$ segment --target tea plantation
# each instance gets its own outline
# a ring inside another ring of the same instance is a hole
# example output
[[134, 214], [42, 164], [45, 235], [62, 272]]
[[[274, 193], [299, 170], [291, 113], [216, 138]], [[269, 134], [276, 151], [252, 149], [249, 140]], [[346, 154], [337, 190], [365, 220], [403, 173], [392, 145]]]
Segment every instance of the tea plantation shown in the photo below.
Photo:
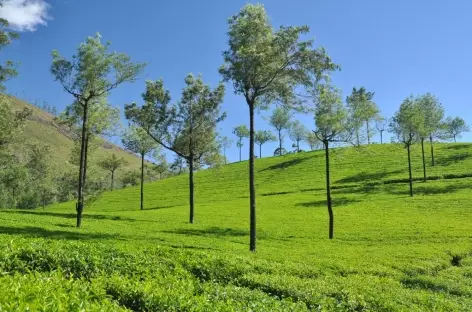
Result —
[[328, 217], [325, 201], [324, 153], [319, 151], [256, 160], [258, 246], [256, 253], [249, 253], [248, 162], [236, 163], [196, 173], [196, 224], [188, 224], [188, 181], [185, 175], [145, 185], [145, 211], [139, 211], [139, 187], [106, 193], [91, 206], [86, 207], [82, 228], [75, 228], [75, 203], [66, 203], [35, 210], [0, 210], [0, 311], [307, 311], [472, 311], [472, 144], [453, 144], [436, 144], [436, 167], [427, 166], [429, 181], [421, 182], [422, 170], [420, 147], [414, 146], [415, 197], [409, 198], [406, 152], [401, 146], [388, 144], [357, 148], [333, 148], [331, 157], [335, 224], [335, 239], [328, 240]]

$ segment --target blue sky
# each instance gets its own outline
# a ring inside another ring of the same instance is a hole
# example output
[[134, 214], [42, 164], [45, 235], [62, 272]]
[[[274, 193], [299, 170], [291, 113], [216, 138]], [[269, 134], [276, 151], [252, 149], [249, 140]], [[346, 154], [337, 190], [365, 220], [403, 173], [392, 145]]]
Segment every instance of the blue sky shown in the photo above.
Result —
[[[21, 39], [2, 51], [1, 60], [10, 59], [21, 62], [20, 76], [7, 84], [9, 92], [31, 100], [38, 99], [54, 104], [60, 111], [73, 100], [50, 75], [51, 51], [56, 49], [69, 58], [78, 46], [87, 36], [100, 32], [104, 40], [111, 40], [113, 50], [129, 54], [133, 60], [148, 63], [146, 70], [136, 83], [124, 85], [111, 94], [109, 102], [122, 109], [124, 104], [135, 101], [140, 102], [145, 80], [162, 77], [174, 100], [178, 100], [187, 72], [201, 73], [207, 83], [215, 87], [220, 79], [217, 71], [222, 62], [221, 52], [226, 48], [227, 18], [236, 13], [248, 1], [192, 0], [163, 1], [147, 0], [134, 1], [60, 0], [41, 1], [7, 0], [9, 4], [0, 14], [9, 16], [16, 21], [12, 24], [22, 31]], [[342, 90], [345, 97], [353, 87], [364, 86], [375, 93], [375, 100], [385, 117], [391, 117], [403, 99], [409, 95], [430, 92], [439, 97], [446, 109], [447, 115], [463, 117], [468, 123], [472, 123], [471, 106], [472, 34], [472, 1], [464, 0], [447, 1], [441, 0], [397, 0], [393, 1], [365, 0], [353, 1], [304, 0], [280, 1], [263, 1], [274, 26], [285, 25], [310, 25], [310, 36], [316, 38], [316, 45], [323, 45], [332, 58], [343, 70], [333, 76], [334, 84]], [[248, 123], [248, 109], [243, 98], [234, 94], [229, 84], [223, 108], [229, 116], [220, 126], [222, 134], [235, 138], [231, 133], [233, 126]], [[238, 160], [238, 151], [235, 145], [227, 152], [231, 161]], [[310, 128], [314, 128], [312, 116], [297, 116]], [[270, 129], [263, 117], [257, 117], [256, 128]], [[277, 144], [266, 145], [264, 155], [271, 155]], [[467, 133], [461, 140], [472, 141], [472, 135]], [[292, 144], [287, 136], [284, 147], [290, 148]]]

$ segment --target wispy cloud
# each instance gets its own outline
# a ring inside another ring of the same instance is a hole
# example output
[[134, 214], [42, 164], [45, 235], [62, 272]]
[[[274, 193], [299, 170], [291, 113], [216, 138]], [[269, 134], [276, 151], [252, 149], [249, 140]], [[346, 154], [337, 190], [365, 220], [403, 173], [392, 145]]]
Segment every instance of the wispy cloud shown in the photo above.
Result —
[[19, 31], [35, 31], [38, 25], [46, 25], [49, 18], [48, 14], [48, 10], [50, 6], [45, 0], [3, 0], [0, 9], [0, 17], [6, 19], [10, 23], [10, 27]]

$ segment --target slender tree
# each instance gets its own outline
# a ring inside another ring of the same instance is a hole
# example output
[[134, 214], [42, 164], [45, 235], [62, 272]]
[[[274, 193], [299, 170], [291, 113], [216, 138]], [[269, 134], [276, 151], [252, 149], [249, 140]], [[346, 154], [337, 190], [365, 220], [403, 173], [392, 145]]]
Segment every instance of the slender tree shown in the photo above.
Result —
[[310, 83], [310, 75], [315, 75], [319, 80], [323, 78], [326, 71], [337, 69], [323, 49], [313, 49], [313, 41], [301, 41], [300, 37], [310, 31], [308, 26], [295, 27], [281, 27], [277, 30], [273, 30], [263, 5], [246, 4], [239, 13], [229, 19], [229, 28], [228, 35], [229, 48], [223, 52], [224, 62], [220, 72], [225, 81], [232, 81], [235, 93], [244, 96], [249, 109], [249, 123], [250, 127], [249, 144], [249, 178], [250, 208], [250, 251], [256, 251], [256, 199], [254, 157], [254, 147], [255, 125], [254, 120], [255, 110], [258, 105], [266, 105], [277, 101], [286, 104], [294, 103], [295, 95], [295, 89], [298, 85]]
[[452, 139], [456, 142], [457, 142], [457, 137], [460, 137], [461, 134], [465, 132], [469, 132], [470, 130], [469, 126], [466, 124], [465, 120], [459, 117], [451, 118], [453, 117], [448, 117], [445, 122], [444, 125], [444, 134], [445, 138]]
[[413, 197], [413, 184], [411, 160], [411, 147], [418, 139], [418, 129], [424, 122], [424, 116], [421, 112], [417, 99], [411, 96], [404, 100], [399, 109], [391, 120], [390, 123], [390, 131], [396, 135], [396, 140], [402, 144], [407, 149], [408, 159], [409, 180], [410, 192], [410, 196]]
[[224, 136], [219, 139], [219, 140], [222, 151], [223, 151], [224, 163], [227, 164], [226, 150], [233, 144], [233, 142], [229, 137], [225, 136]]
[[365, 88], [363, 87], [357, 89], [353, 88], [351, 95], [347, 97], [346, 101], [348, 106], [351, 121], [351, 125], [355, 131], [356, 139], [356, 145], [362, 144], [362, 141], [360, 133], [361, 128], [365, 123], [366, 135], [367, 143], [370, 144], [370, 139], [372, 136], [372, 132], [370, 128], [370, 122], [375, 119], [379, 117], [379, 109], [373, 100], [375, 93], [371, 92], [367, 92]]
[[271, 131], [265, 130], [259, 130], [257, 131], [256, 131], [254, 139], [255, 143], [259, 145], [259, 158], [262, 158], [262, 145], [268, 142], [274, 141], [277, 139], [276, 138], [272, 133]]
[[238, 137], [237, 146], [239, 149], [239, 161], [242, 161], [242, 156], [243, 138], [249, 137], [249, 130], [245, 125], [241, 125], [236, 127], [233, 129], [233, 134], [237, 136]]
[[[18, 75], [17, 68], [16, 64], [12, 60], [8, 60], [2, 65], [0, 65], [0, 93], [5, 91], [4, 81], [5, 82]], [[0, 18], [0, 50], [1, 50], [10, 44], [14, 40], [19, 38], [18, 33], [9, 30], [9, 23], [5, 18]]]
[[342, 102], [341, 95], [339, 90], [329, 85], [320, 85], [314, 90], [313, 94], [315, 105], [315, 123], [316, 129], [314, 132], [316, 136], [323, 144], [325, 152], [326, 172], [326, 185], [327, 203], [329, 218], [329, 239], [334, 238], [334, 215], [332, 207], [331, 189], [330, 182], [330, 169], [329, 144], [333, 142], [338, 142], [347, 140], [346, 137], [347, 111]]
[[295, 120], [297, 121], [292, 122], [289, 129], [289, 136], [291, 140], [295, 142], [297, 150], [297, 152], [300, 152], [300, 142], [305, 139], [308, 132], [308, 130], [299, 120]]
[[382, 117], [378, 117], [380, 118], [377, 118], [375, 125], [377, 131], [379, 132], [380, 136], [380, 143], [383, 144], [383, 134], [387, 129], [388, 124], [386, 119]]
[[[438, 98], [429, 93], [428, 93], [419, 97], [419, 104], [424, 117], [423, 134], [422, 132], [420, 137], [422, 144], [422, 149], [424, 149], [424, 142], [429, 136], [430, 144], [432, 166], [435, 166], [434, 147], [434, 138], [439, 137], [444, 123], [444, 109], [440, 102]], [[423, 163], [424, 168], [426, 163]]]
[[144, 66], [144, 64], [133, 64], [127, 55], [108, 51], [110, 43], [102, 44], [101, 37], [98, 33], [95, 37], [88, 37], [85, 42], [79, 45], [76, 56], [75, 54], [71, 61], [64, 58], [56, 51], [52, 51], [53, 60], [51, 71], [55, 79], [60, 82], [66, 92], [70, 94], [74, 97], [77, 104], [81, 106], [83, 113], [82, 121], [81, 144], [78, 186], [78, 201], [76, 206], [77, 214], [77, 227], [81, 227], [82, 214], [84, 207], [84, 187], [86, 176], [86, 160], [87, 150], [86, 146], [89, 123], [88, 118], [89, 107], [90, 103], [109, 94], [109, 92], [125, 82], [133, 82]]
[[309, 146], [312, 151], [320, 148], [320, 145], [322, 145], [322, 143], [318, 138], [314, 132], [312, 132], [308, 131], [304, 139]]
[[156, 142], [141, 128], [133, 126], [131, 126], [124, 134], [122, 138], [122, 142], [125, 147], [129, 150], [140, 155], [141, 159], [141, 165], [140, 182], [141, 186], [140, 193], [140, 209], [143, 210], [144, 208], [144, 177], [145, 159], [145, 155], [155, 150], [158, 146]]
[[128, 163], [123, 159], [125, 158], [119, 158], [114, 154], [112, 154], [107, 157], [101, 161], [99, 162], [100, 168], [101, 167], [105, 170], [110, 171], [111, 175], [111, 177], [110, 190], [114, 190], [114, 179], [115, 171], [120, 168], [126, 165]]
[[[291, 117], [289, 112], [287, 108], [280, 107], [276, 107], [278, 108], [275, 108], [269, 120], [269, 124], [276, 129], [278, 135], [279, 147], [279, 151], [282, 151], [283, 147], [284, 131], [289, 130], [291, 126]], [[279, 154], [282, 155], [282, 153]]]
[[139, 108], [135, 103], [125, 106], [126, 118], [141, 127], [161, 146], [173, 152], [178, 156], [186, 160], [189, 167], [189, 189], [190, 223], [194, 222], [194, 169], [195, 162], [199, 162], [205, 154], [218, 152], [216, 146], [216, 125], [227, 116], [219, 112], [224, 96], [224, 85], [220, 84], [212, 90], [209, 86], [204, 83], [201, 77], [195, 77], [190, 73], [185, 79], [185, 87], [182, 92], [182, 97], [180, 101], [171, 107], [168, 105], [170, 101], [169, 91], [165, 90], [162, 80], [146, 81], [146, 91], [143, 95], [145, 104]]

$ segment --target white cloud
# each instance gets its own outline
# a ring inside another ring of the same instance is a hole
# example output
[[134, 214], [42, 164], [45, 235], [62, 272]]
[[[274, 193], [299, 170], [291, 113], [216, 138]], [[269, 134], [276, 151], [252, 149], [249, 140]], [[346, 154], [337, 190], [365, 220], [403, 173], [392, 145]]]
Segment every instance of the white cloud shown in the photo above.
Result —
[[6, 19], [9, 23], [11, 28], [20, 31], [35, 31], [38, 25], [46, 25], [49, 18], [47, 13], [50, 6], [45, 0], [3, 0], [0, 9], [0, 17]]

